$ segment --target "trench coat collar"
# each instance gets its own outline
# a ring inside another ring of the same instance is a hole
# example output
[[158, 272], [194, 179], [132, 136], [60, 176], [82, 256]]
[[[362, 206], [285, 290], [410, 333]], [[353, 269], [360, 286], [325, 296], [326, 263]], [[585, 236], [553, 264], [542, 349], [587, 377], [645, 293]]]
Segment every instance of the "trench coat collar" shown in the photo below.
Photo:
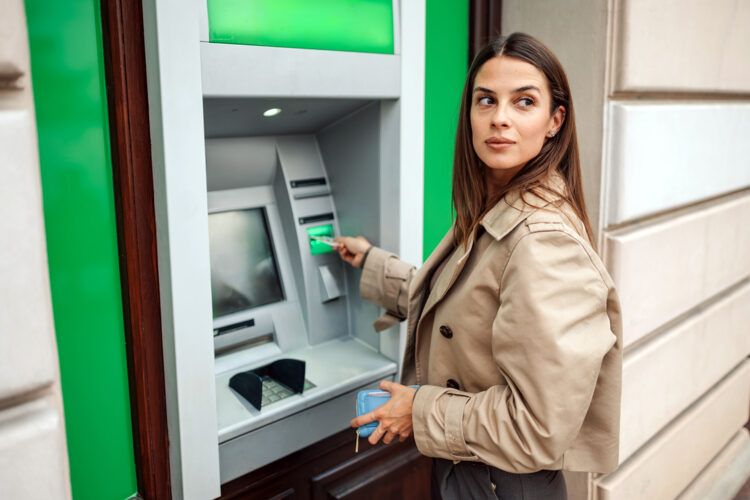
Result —
[[[499, 241], [530, 215], [534, 211], [560, 199], [559, 195], [545, 192], [546, 200], [530, 192], [525, 193], [522, 198], [520, 191], [516, 190], [509, 193], [492, 208], [487, 213], [480, 222], [487, 232]], [[555, 171], [548, 180], [547, 185], [558, 192], [565, 192], [565, 183], [561, 175]]]
[[[444, 297], [459, 277], [473, 248], [476, 230], [470, 235], [468, 248], [457, 250], [454, 243], [455, 225], [453, 225], [424, 263], [413, 282], [408, 305], [409, 310], [407, 323], [408, 337], [405, 355], [405, 359], [414, 359], [416, 383], [425, 383], [426, 375], [418, 357], [415, 357], [420, 339], [416, 334], [424, 318]], [[522, 200], [519, 192], [515, 191], [508, 194], [487, 213], [481, 222], [486, 231], [497, 240], [501, 239], [527, 218], [536, 208], [528, 205]], [[546, 192], [547, 201], [531, 193], [526, 193], [523, 198], [529, 203], [542, 208], [560, 197]], [[427, 284], [435, 270], [451, 254], [445, 266], [446, 271], [437, 280], [429, 297], [424, 297], [428, 293]], [[557, 191], [564, 192], [565, 188], [564, 179], [557, 173], [553, 173], [548, 181], [548, 185]]]
[[[509, 193], [492, 208], [483, 218], [480, 222], [487, 232], [497, 240], [501, 239], [532, 213], [536, 208], [528, 205], [521, 198], [520, 192], [514, 191]], [[455, 223], [449, 230], [422, 266], [422, 272], [418, 273], [414, 285], [414, 290], [422, 290], [425, 286], [432, 273], [449, 254], [455, 250], [454, 240], [455, 228]], [[454, 281], [464, 264], [473, 247], [474, 237], [476, 233], [476, 228], [469, 238], [469, 247], [456, 256], [456, 273], [449, 281]], [[543, 207], [556, 200], [560, 197], [546, 192], [547, 201], [531, 193], [526, 193], [523, 198], [529, 203], [538, 207]], [[546, 183], [558, 192], [565, 192], [565, 182], [559, 173], [553, 172]], [[409, 306], [419, 304], [419, 299], [415, 297], [414, 303]]]

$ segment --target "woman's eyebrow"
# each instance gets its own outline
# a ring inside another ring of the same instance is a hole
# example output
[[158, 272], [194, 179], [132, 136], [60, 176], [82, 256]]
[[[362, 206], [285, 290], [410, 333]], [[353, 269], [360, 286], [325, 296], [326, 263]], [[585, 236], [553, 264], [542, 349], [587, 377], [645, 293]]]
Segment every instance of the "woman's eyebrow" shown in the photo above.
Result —
[[482, 87], [475, 87], [473, 91], [473, 93], [480, 92], [495, 94], [495, 91]]
[[[537, 87], [533, 85], [526, 85], [516, 89], [511, 93], [519, 93], [531, 90], [535, 90], [541, 94], [541, 90]], [[495, 94], [496, 92], [492, 90], [482, 87], [475, 87], [472, 93], [481, 92]]]
[[541, 90], [537, 87], [533, 85], [528, 85], [526, 86], [520, 87], [514, 90], [513, 93], [519, 93], [524, 92], [530, 90], [534, 90], [540, 93], [541, 93]]

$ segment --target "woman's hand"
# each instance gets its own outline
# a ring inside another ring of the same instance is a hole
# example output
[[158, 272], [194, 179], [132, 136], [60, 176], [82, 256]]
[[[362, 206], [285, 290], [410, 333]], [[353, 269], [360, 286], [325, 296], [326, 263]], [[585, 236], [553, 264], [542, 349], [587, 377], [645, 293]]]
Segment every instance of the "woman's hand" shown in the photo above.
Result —
[[372, 246], [364, 237], [360, 236], [354, 237], [341, 236], [334, 238], [335, 242], [339, 243], [338, 251], [341, 258], [350, 264], [355, 267], [360, 267], [365, 252]]
[[397, 435], [400, 442], [406, 441], [412, 431], [412, 405], [416, 389], [396, 383], [385, 380], [380, 383], [380, 389], [391, 392], [391, 399], [370, 413], [359, 416], [351, 421], [351, 427], [359, 427], [374, 421], [379, 421], [378, 426], [369, 437], [368, 441], [374, 445], [382, 438], [384, 443], [389, 444]]

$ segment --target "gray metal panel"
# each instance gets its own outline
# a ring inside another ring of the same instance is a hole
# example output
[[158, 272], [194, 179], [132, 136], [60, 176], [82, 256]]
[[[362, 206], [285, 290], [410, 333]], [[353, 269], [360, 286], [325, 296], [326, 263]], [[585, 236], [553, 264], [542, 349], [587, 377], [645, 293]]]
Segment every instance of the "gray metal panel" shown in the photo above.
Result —
[[[301, 260], [300, 249], [296, 227], [291, 221], [295, 221], [291, 206], [291, 199], [288, 193], [288, 185], [282, 172], [278, 156], [274, 146], [275, 160], [275, 175], [273, 183], [274, 192], [281, 221], [284, 221], [282, 225], [286, 242], [295, 279], [301, 279], [303, 275]], [[305, 315], [307, 314], [307, 298], [303, 290], [305, 285], [301, 283], [297, 290], [300, 290], [299, 296], [300, 304]]]
[[[297, 349], [283, 352], [217, 373], [215, 377], [217, 392], [216, 410], [219, 417], [218, 424], [219, 442], [223, 443], [241, 435], [261, 428], [278, 420], [319, 405], [330, 399], [368, 383], [378, 381], [393, 374], [396, 370], [395, 363], [379, 354], [373, 349], [356, 339], [345, 337], [321, 345]], [[305, 361], [306, 365], [305, 377], [316, 386], [305, 390], [303, 394], [295, 395], [273, 404], [258, 411], [229, 388], [229, 380], [237, 373], [256, 368], [280, 358], [291, 358]]]
[[[380, 245], [381, 227], [381, 207], [380, 104], [375, 102], [327, 127], [318, 134], [319, 145], [328, 173], [332, 192], [335, 196], [341, 234], [349, 236], [363, 235], [374, 245]], [[350, 297], [353, 334], [375, 348], [379, 348], [378, 334], [373, 330], [372, 323], [379, 315], [379, 307], [360, 298], [358, 291], [361, 272], [347, 265], [345, 271], [348, 288], [352, 291]]]
[[[308, 337], [311, 345], [348, 335], [350, 331], [349, 324], [348, 297], [344, 296], [327, 302], [321, 297], [318, 266], [327, 265], [334, 277], [345, 287], [343, 263], [336, 252], [317, 255], [311, 254], [307, 229], [319, 225], [332, 224], [335, 234], [340, 234], [337, 221], [335, 217], [336, 211], [332, 196], [328, 195], [302, 199], [294, 199], [295, 188], [290, 188], [290, 181], [294, 180], [327, 177], [317, 143], [313, 136], [277, 136], [277, 151], [294, 219], [285, 223], [295, 224], [304, 280], [304, 291], [306, 295], [306, 318], [308, 326]], [[319, 215], [333, 213], [335, 219], [301, 224], [299, 218]]]
[[349, 98], [399, 98], [400, 92], [401, 58], [397, 55], [391, 55], [319, 50], [216, 44], [201, 42], [201, 68], [203, 92], [204, 97], [326, 97]]
[[[402, 100], [380, 101], [380, 194], [379, 198], [380, 220], [387, 222], [380, 225], [380, 244], [382, 248], [397, 252], [400, 247], [401, 221], [402, 208], [401, 203], [401, 184], [395, 180], [401, 178], [401, 149], [400, 145], [402, 132], [400, 124]], [[379, 346], [381, 353], [399, 362], [402, 358], [399, 325], [395, 325], [387, 330], [379, 333]], [[410, 168], [422, 168], [421, 164], [416, 167], [410, 164]], [[409, 194], [413, 192], [413, 186], [410, 186]], [[409, 213], [409, 217], [414, 217], [413, 213]], [[418, 237], [421, 238], [421, 232]]]
[[356, 394], [360, 390], [377, 388], [378, 383], [370, 383], [303, 412], [275, 422], [256, 431], [219, 445], [221, 482], [224, 483], [318, 441], [334, 433], [344, 430], [349, 426], [349, 422], [355, 415]]
[[400, 6], [401, 2], [398, 0], [393, 0], [392, 4], [393, 20], [394, 51], [394, 54], [399, 55], [401, 54], [401, 11]]
[[208, 192], [212, 191], [271, 185], [275, 176], [276, 164], [275, 137], [243, 137], [241, 138], [218, 138], [206, 140], [206, 162], [207, 184]]

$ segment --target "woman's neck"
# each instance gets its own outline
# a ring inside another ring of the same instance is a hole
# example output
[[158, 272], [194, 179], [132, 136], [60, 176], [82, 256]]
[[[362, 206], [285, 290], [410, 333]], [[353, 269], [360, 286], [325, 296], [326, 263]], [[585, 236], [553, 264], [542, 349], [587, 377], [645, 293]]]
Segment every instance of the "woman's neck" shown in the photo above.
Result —
[[513, 169], [497, 169], [485, 168], [485, 182], [488, 200], [493, 199], [497, 193], [501, 192], [520, 169], [520, 167]]

